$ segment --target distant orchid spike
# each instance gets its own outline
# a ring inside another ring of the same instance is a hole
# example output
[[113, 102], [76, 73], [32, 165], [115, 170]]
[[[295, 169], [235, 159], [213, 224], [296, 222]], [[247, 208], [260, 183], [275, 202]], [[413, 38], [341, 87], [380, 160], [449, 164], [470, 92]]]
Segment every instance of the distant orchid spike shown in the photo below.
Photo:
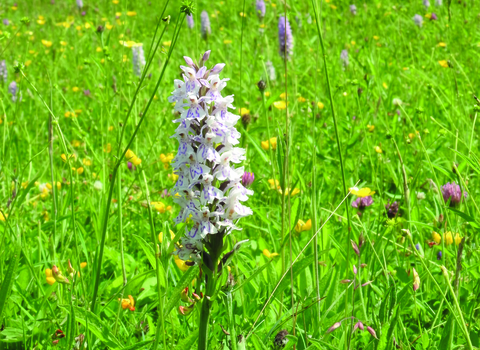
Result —
[[132, 49], [132, 53], [133, 57], [132, 61], [133, 65], [133, 69], [134, 73], [137, 77], [141, 77], [142, 71], [146, 63], [144, 53], [143, 46], [133, 46]]
[[420, 29], [423, 25], [423, 17], [421, 15], [417, 14], [415, 14], [415, 17], [414, 15], [413, 20], [416, 26], [417, 25]]
[[201, 29], [202, 37], [206, 40], [211, 33], [211, 30], [210, 21], [208, 13], [204, 10], [201, 14]]
[[271, 61], [267, 61], [266, 63], [265, 61], [265, 65], [268, 77], [271, 83], [272, 82], [276, 80], [276, 72], [272, 62]]
[[347, 50], [342, 50], [340, 57], [340, 60], [344, 69], [348, 67], [349, 63], [349, 55]]
[[194, 23], [193, 14], [192, 16], [191, 14], [186, 16], [187, 22], [188, 27], [191, 29], [195, 28], [194, 27]]
[[84, 8], [83, 7], [83, 1], [81, 0], [76, 0], [77, 7], [80, 9]]
[[256, 11], [257, 15], [261, 21], [265, 16], [266, 10], [266, 8], [264, 0], [256, 0]]
[[291, 28], [290, 24], [287, 18], [282, 15], [279, 19], [278, 30], [280, 51], [280, 55], [284, 58], [290, 59], [293, 53], [294, 42]]

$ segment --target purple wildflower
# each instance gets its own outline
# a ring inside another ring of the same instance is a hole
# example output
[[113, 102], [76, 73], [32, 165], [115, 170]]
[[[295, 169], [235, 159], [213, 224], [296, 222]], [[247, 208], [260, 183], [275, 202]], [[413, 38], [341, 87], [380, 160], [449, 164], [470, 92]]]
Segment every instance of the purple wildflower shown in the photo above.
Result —
[[442, 251], [438, 251], [437, 256], [437, 260], [441, 260], [442, 258]]
[[399, 206], [397, 202], [396, 201], [390, 204], [390, 200], [385, 207], [385, 208], [387, 211], [387, 215], [389, 219], [393, 219], [397, 215], [399, 208]]
[[201, 14], [201, 32], [204, 39], [208, 39], [207, 38], [211, 33], [211, 29], [209, 17], [208, 13], [204, 10]]
[[243, 176], [242, 177], [242, 181], [241, 181], [243, 186], [248, 188], [254, 181], [254, 173], [252, 172], [244, 172]]
[[10, 24], [9, 20], [5, 18], [4, 20], [3, 18], [3, 23], [6, 27], [7, 26]]
[[423, 17], [420, 15], [418, 14], [414, 14], [416, 15], [412, 18], [416, 26], [417, 25], [418, 27], [422, 27], [423, 23]]
[[357, 9], [356, 5], [353, 4], [349, 6], [350, 11], [353, 15], [357, 15]]
[[6, 62], [5, 60], [1, 60], [3, 61], [0, 61], [0, 80], [3, 76], [4, 83], [5, 82], [6, 84], [8, 75], [6, 64]]
[[132, 59], [134, 74], [138, 77], [140, 77], [143, 69], [146, 63], [144, 55], [144, 51], [142, 46], [134, 46], [133, 48], [132, 46], [133, 61]]
[[341, 51], [340, 60], [343, 65], [344, 70], [349, 64], [349, 55], [347, 50], [343, 50]]
[[438, 20], [438, 18], [436, 14], [434, 13], [432, 13], [431, 16], [430, 20]]
[[89, 89], [85, 89], [83, 92], [85, 96], [90, 96], [91, 94], [90, 90]]
[[279, 33], [279, 41], [280, 49], [279, 51], [281, 56], [289, 59], [293, 52], [293, 37], [289, 21], [284, 16], [280, 16], [278, 27]]
[[190, 14], [186, 16], [187, 22], [188, 27], [191, 29], [195, 28], [194, 27], [194, 21], [193, 16], [194, 15]]
[[416, 250], [420, 250], [420, 245], [418, 243], [416, 245], [415, 244]]
[[127, 162], [127, 166], [129, 170], [133, 171], [136, 170], [136, 166], [134, 166], [132, 162], [128, 161], [130, 162]]
[[[450, 183], [449, 182], [443, 186], [442, 187], [442, 194], [445, 202], [446, 204], [450, 198], [450, 205], [453, 206], [457, 205], [461, 202], [462, 198], [462, 192], [460, 186], [455, 183], [456, 182]], [[466, 197], [468, 193], [464, 192], [464, 197]]]
[[371, 196], [368, 196], [364, 197], [359, 197], [352, 203], [352, 207], [356, 208], [360, 210], [364, 210], [367, 207], [372, 205], [373, 204], [373, 200]]
[[86, 11], [82, 11], [81, 14], [83, 16], [87, 15], [86, 14]]
[[266, 9], [265, 3], [264, 0], [256, 0], [256, 11], [259, 18], [261, 20], [265, 17]]
[[435, 5], [437, 6], [441, 6], [442, 4], [442, 0], [435, 0]]
[[430, 3], [429, 0], [423, 0], [423, 4], [426, 8], [430, 7]]
[[80, 9], [84, 8], [83, 7], [83, 1], [81, 0], [76, 0], [77, 7]]

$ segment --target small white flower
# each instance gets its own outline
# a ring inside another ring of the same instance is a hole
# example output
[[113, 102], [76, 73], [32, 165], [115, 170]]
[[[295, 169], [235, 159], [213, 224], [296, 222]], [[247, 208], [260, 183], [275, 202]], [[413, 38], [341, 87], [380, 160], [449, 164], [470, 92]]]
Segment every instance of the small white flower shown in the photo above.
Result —
[[93, 186], [94, 186], [94, 189], [98, 191], [102, 191], [103, 187], [103, 185], [101, 181], [97, 180], [96, 180]]

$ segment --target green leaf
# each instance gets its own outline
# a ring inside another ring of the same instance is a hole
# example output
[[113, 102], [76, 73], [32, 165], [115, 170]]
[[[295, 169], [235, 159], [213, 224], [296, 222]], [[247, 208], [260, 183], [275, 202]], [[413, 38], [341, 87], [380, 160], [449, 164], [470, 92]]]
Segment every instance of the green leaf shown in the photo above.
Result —
[[127, 347], [124, 347], [123, 350], [129, 350], [144, 349], [150, 344], [153, 342], [153, 338], [152, 340], [142, 341], [139, 342], [134, 344]]
[[199, 332], [197, 331], [193, 331], [185, 338], [179, 342], [175, 348], [175, 350], [186, 350], [191, 349], [197, 339], [199, 335]]
[[111, 332], [112, 327], [103, 323], [101, 319], [96, 315], [90, 311], [77, 307], [74, 307], [75, 312], [76, 316], [76, 321], [87, 327], [88, 322], [88, 328], [103, 344], [109, 348], [113, 349], [122, 348], [122, 344]]
[[452, 313], [450, 313], [442, 333], [441, 339], [439, 344], [438, 349], [450, 350], [451, 349], [453, 334], [454, 318]]
[[189, 268], [178, 282], [173, 291], [170, 298], [169, 298], [164, 310], [164, 317], [166, 318], [172, 310], [176, 305], [180, 299], [182, 290], [189, 286], [192, 280], [197, 277], [199, 269], [200, 268], [196, 265]]
[[293, 348], [293, 346], [297, 344], [298, 341], [298, 337], [291, 335], [286, 335], [286, 337], [288, 340], [288, 341], [283, 349], [283, 350], [287, 350]]
[[153, 248], [141, 237], [135, 234], [133, 234], [133, 236], [137, 241], [140, 246], [144, 252], [147, 258], [153, 269], [155, 269], [156, 268], [155, 255]]
[[8, 266], [8, 268], [1, 287], [0, 290], [0, 320], [2, 320], [2, 317], [5, 306], [8, 299], [11, 291], [18, 266], [21, 250], [21, 243], [19, 238], [17, 243], [15, 241], [15, 249], [12, 257]]
[[474, 227], [475, 228], [480, 228], [480, 224], [477, 223], [475, 219], [468, 215], [456, 209], [449, 207], [448, 208], [448, 209], [465, 220], [466, 221], [470, 223], [470, 225]]

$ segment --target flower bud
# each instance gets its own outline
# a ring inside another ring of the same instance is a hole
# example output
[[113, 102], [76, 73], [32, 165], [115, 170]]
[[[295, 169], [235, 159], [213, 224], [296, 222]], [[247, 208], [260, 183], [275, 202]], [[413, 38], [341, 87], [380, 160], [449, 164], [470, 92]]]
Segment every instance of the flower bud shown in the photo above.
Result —
[[267, 83], [266, 85], [266, 83], [263, 79], [261, 80], [257, 83], [257, 85], [258, 87], [261, 92], [265, 91]]
[[192, 304], [192, 305], [186, 307], [184, 306], [179, 306], [178, 312], [182, 315], [185, 316], [189, 315], [194, 309], [194, 305], [196, 304]]
[[413, 290], [415, 291], [419, 289], [420, 285], [420, 279], [418, 274], [414, 268], [413, 269]]
[[185, 61], [188, 66], [192, 67], [194, 66], [194, 62], [193, 61], [190, 57], [186, 56], [183, 57]]
[[212, 74], [218, 74], [222, 71], [225, 66], [225, 64], [224, 63], [221, 63], [217, 64], [212, 68], [211, 73]]
[[58, 267], [54, 265], [52, 268], [52, 272], [53, 276], [57, 282], [65, 284], [70, 284], [69, 280], [64, 276], [58, 268]]
[[360, 321], [359, 321], [354, 325], [352, 333], [353, 332], [354, 332], [358, 329], [362, 330], [362, 331], [364, 330], [364, 326], [362, 322]]
[[376, 335], [376, 333], [373, 328], [372, 328], [369, 326], [368, 325], [367, 330], [374, 338], [378, 339]]
[[360, 256], [360, 252], [358, 247], [356, 243], [352, 240], [350, 240], [351, 242], [352, 247], [357, 256]]
[[212, 50], [209, 50], [207, 51], [203, 54], [202, 61], [205, 62], [209, 59], [211, 51]]
[[341, 326], [341, 322], [337, 322], [329, 328], [326, 333], [327, 333], [327, 334], [332, 332]]
[[188, 296], [188, 287], [186, 287], [183, 291], [182, 289], [181, 296], [181, 300], [185, 302], [191, 302], [190, 298]]

